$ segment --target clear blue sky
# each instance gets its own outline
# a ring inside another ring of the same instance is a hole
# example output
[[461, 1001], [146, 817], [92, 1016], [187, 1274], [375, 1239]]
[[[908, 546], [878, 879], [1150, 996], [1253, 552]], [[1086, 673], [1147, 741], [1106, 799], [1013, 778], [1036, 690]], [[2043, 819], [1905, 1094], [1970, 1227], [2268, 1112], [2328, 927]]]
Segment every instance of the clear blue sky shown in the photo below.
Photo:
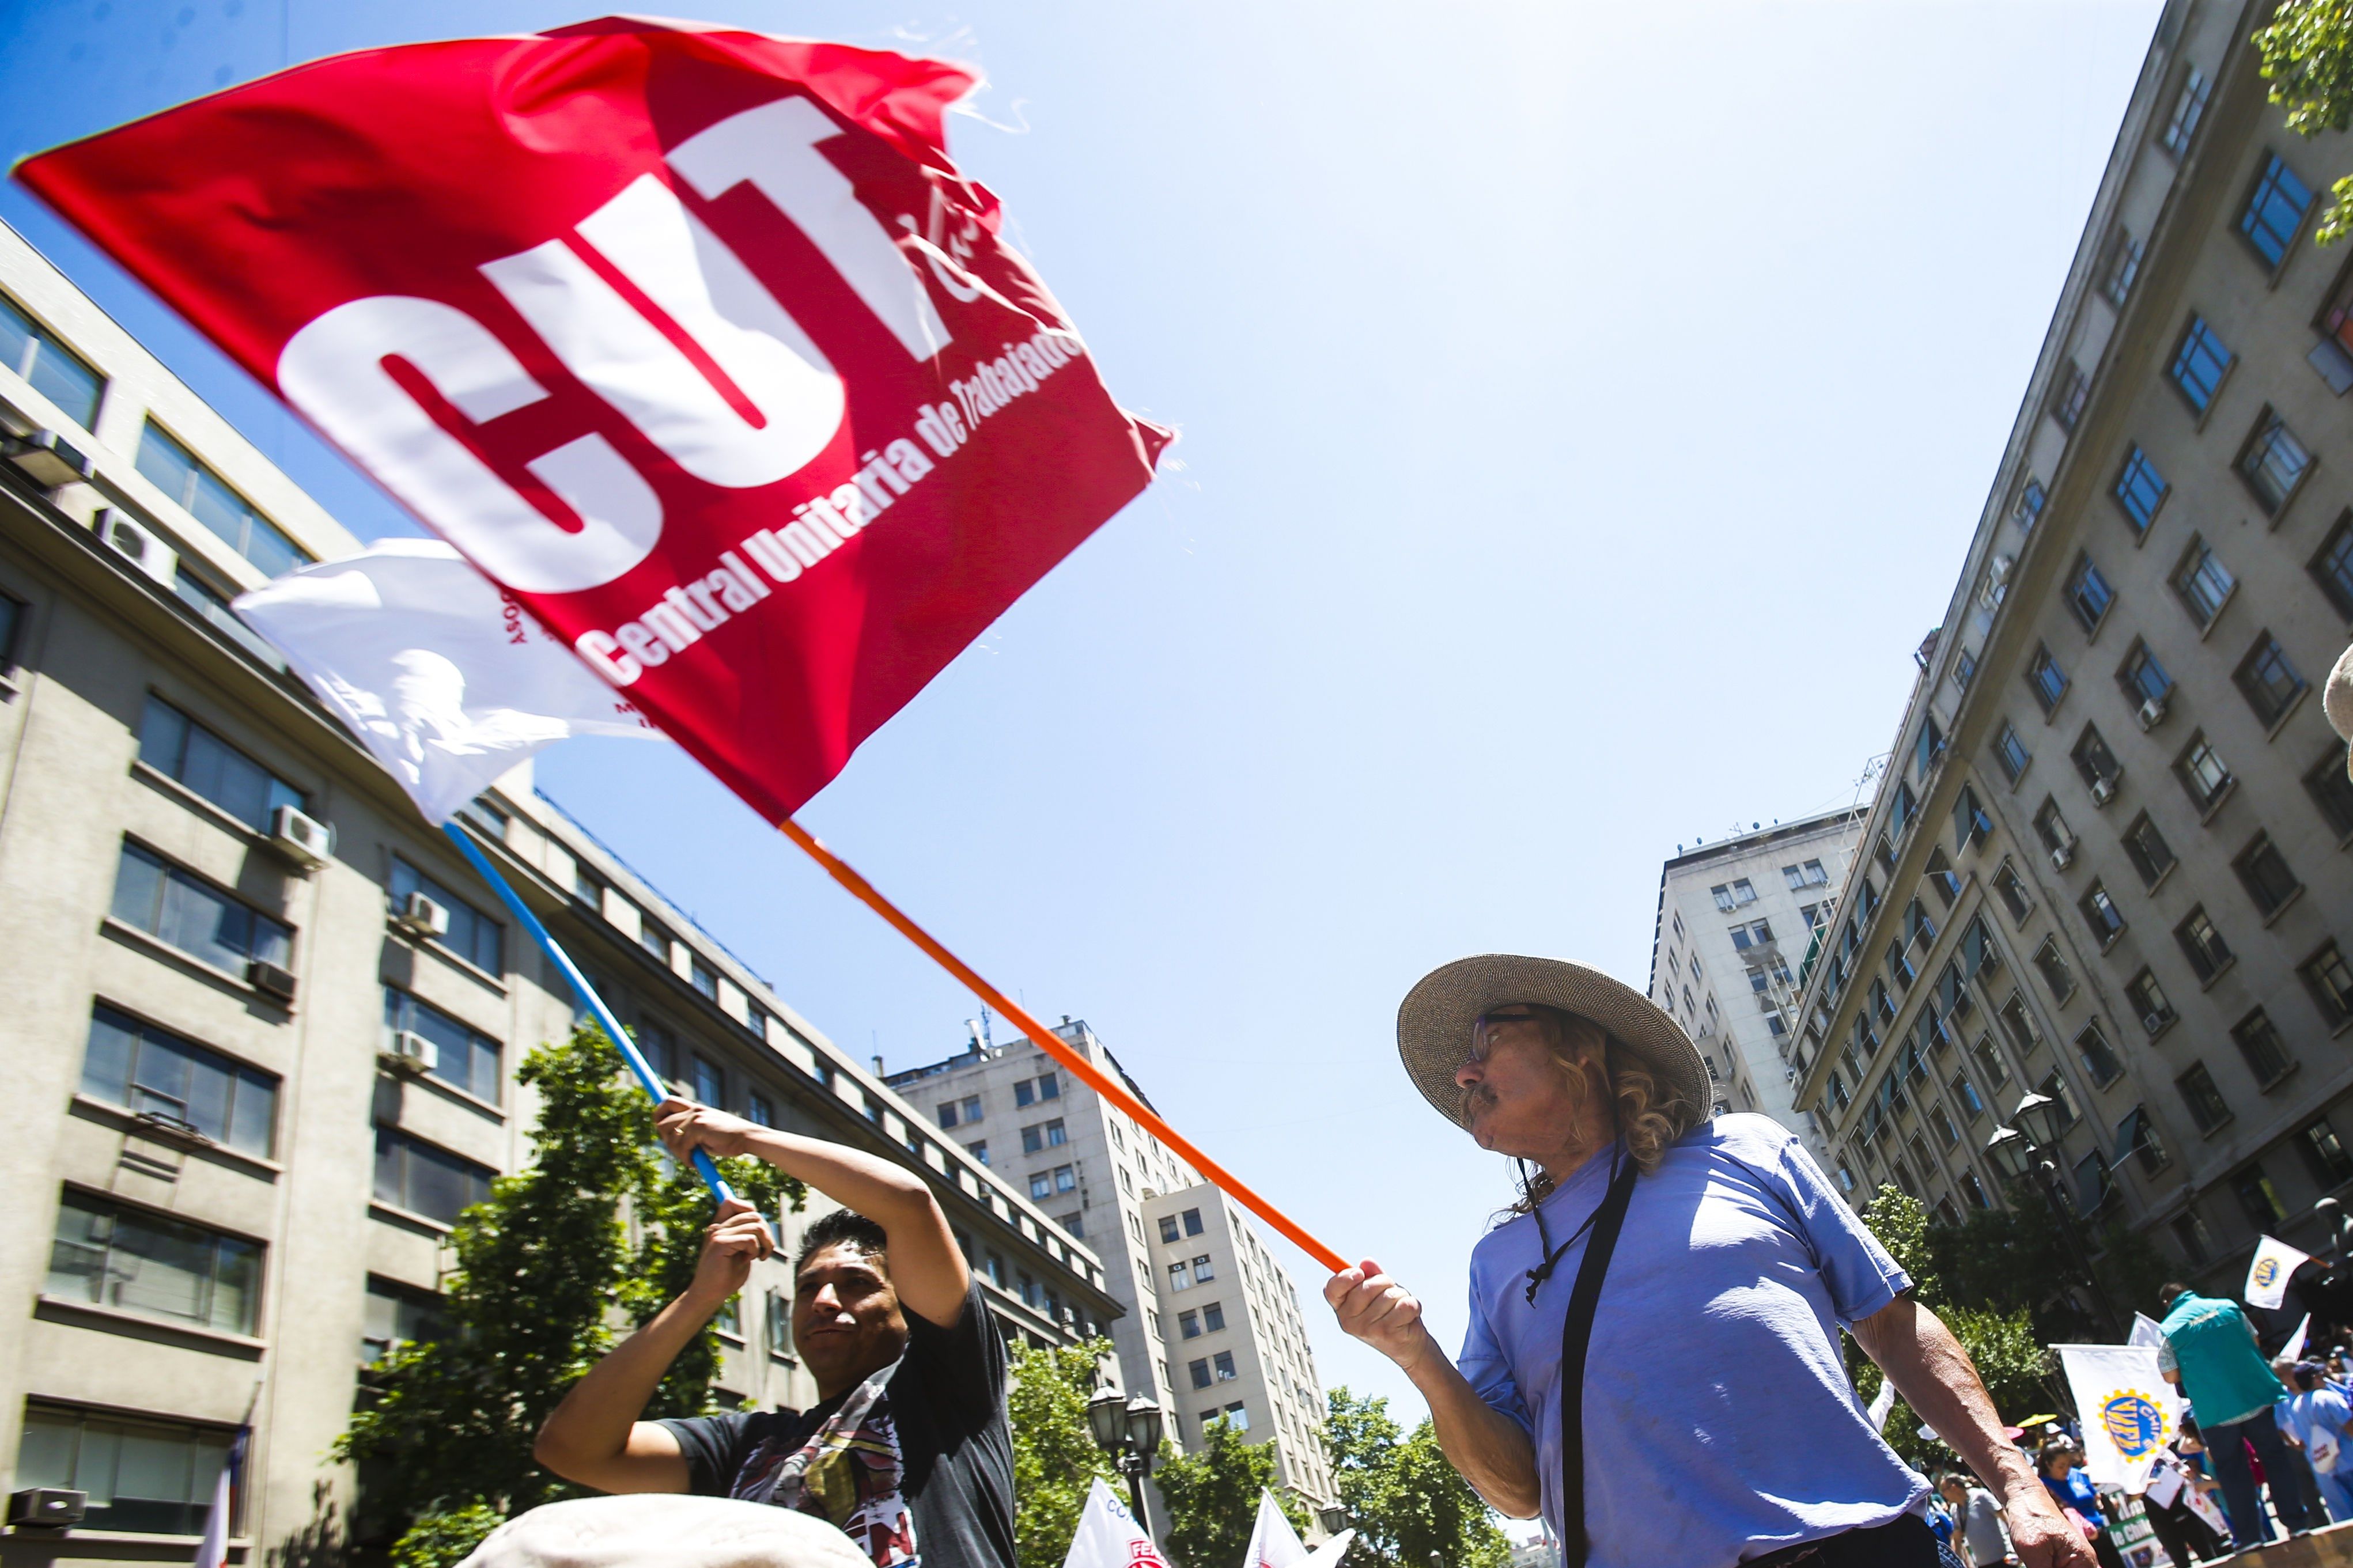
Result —
[[[1123, 402], [1184, 432], [1160, 482], [1059, 568], [878, 736], [802, 818], [979, 968], [1043, 1014], [1086, 1016], [1177, 1123], [1345, 1253], [1377, 1256], [1428, 1297], [1441, 1342], [1460, 1340], [1464, 1261], [1507, 1177], [1421, 1103], [1396, 1064], [1393, 1009], [1414, 978], [1449, 958], [1492, 949], [1580, 957], [1644, 984], [1661, 860], [1681, 842], [1848, 802], [1864, 761], [1886, 748], [1915, 672], [1908, 655], [1941, 615], [2157, 15], [2158, 2], [1385, 5], [897, 0], [899, 6], [699, 0], [702, 18], [968, 59], [990, 84], [950, 131], [961, 163], [1005, 196], [1021, 243], [1078, 321]], [[542, 784], [761, 971], [843, 1047], [905, 1067], [954, 1051], [975, 1004], [676, 752], [581, 741], [543, 759]], [[531, 0], [0, 0], [0, 151], [14, 158], [288, 63], [358, 47], [557, 25], [594, 13]], [[0, 211], [364, 537], [409, 528], [383, 499], [150, 299], [12, 185]], [[1313, 1301], [1321, 1271], [1292, 1254], [1325, 1381], [1419, 1399]]]

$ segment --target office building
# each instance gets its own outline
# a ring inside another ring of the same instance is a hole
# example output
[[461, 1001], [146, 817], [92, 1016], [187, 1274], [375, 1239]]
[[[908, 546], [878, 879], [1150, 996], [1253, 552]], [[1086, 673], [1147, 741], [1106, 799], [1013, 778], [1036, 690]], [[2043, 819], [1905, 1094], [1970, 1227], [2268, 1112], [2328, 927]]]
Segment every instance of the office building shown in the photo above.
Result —
[[1826, 1152], [1813, 1126], [1794, 1108], [1797, 972], [1816, 932], [1834, 922], [1838, 891], [1849, 869], [1862, 813], [1848, 807], [1682, 850], [1662, 868], [1649, 994], [1681, 1024], [1700, 1049], [1716, 1091], [1715, 1111], [1760, 1111], [1800, 1134], [1818, 1155]]
[[[0, 1257], [13, 1347], [0, 1356], [0, 1491], [47, 1485], [87, 1493], [88, 1516], [64, 1538], [7, 1538], [5, 1560], [188, 1561], [233, 1432], [250, 1422], [251, 1448], [232, 1523], [233, 1560], [259, 1561], [315, 1527], [343, 1535], [353, 1479], [326, 1461], [375, 1356], [432, 1324], [452, 1219], [524, 1154], [535, 1106], [513, 1071], [526, 1052], [572, 1027], [574, 997], [458, 853], [227, 608], [233, 595], [306, 560], [348, 553], [359, 543], [13, 233], [0, 235], [0, 974], [13, 1018], [0, 1051], [17, 1111], [0, 1156], [0, 1204], [20, 1218]], [[630, 1022], [662, 1071], [700, 1097], [764, 1121], [891, 1154], [930, 1178], [1012, 1333], [1059, 1344], [1090, 1334], [1118, 1311], [1095, 1254], [827, 1040], [773, 989], [547, 800], [519, 770], [469, 811], [475, 835]], [[722, 1403], [811, 1403], [815, 1388], [794, 1357], [784, 1265], [763, 1262], [724, 1330]]]
[[2284, 131], [2248, 39], [2267, 8], [2230, 0], [2177, 0], [2163, 12], [1989, 494], [1867, 816], [1836, 931], [1805, 977], [1799, 1104], [1816, 1120], [1848, 1191], [1895, 1181], [1947, 1220], [2009, 1199], [1985, 1145], [2029, 1089], [2057, 1102], [2059, 1173], [2078, 1214], [2140, 1228], [2191, 1283], [2235, 1292], [2259, 1232], [2319, 1247], [2311, 1205], [2353, 1181], [2353, 789], [2316, 692], [2353, 623], [2352, 251], [2312, 243], [2319, 195], [2353, 161], [2344, 135], [2306, 141]]
[[[1109, 1327], [1126, 1386], [1156, 1398], [1167, 1415], [1166, 1431], [1181, 1449], [1197, 1447], [1212, 1422], [1228, 1421], [1276, 1446], [1280, 1482], [1317, 1504], [1336, 1496], [1319, 1431], [1326, 1412], [1295, 1288], [1250, 1222], [1159, 1140], [1025, 1039], [997, 1047], [976, 1020], [971, 1045], [959, 1055], [886, 1079], [972, 1154], [1012, 1176], [1074, 1238], [1082, 1239], [1103, 1259], [1107, 1289], [1123, 1309]], [[1152, 1103], [1086, 1023], [1066, 1019], [1055, 1033], [1147, 1104]]]

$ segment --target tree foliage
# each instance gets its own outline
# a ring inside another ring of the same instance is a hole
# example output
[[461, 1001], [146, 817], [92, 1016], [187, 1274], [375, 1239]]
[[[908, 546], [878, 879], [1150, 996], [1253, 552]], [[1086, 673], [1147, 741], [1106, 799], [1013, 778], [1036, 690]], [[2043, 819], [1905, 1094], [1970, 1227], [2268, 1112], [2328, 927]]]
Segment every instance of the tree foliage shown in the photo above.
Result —
[[[492, 1184], [490, 1198], [460, 1215], [447, 1243], [454, 1264], [443, 1280], [443, 1332], [436, 1340], [397, 1345], [372, 1370], [363, 1399], [333, 1452], [362, 1468], [370, 1535], [401, 1535], [404, 1568], [433, 1568], [455, 1543], [486, 1533], [500, 1519], [577, 1491], [537, 1466], [531, 1452], [537, 1427], [565, 1393], [613, 1344], [612, 1319], [644, 1322], [691, 1275], [711, 1205], [691, 1171], [674, 1171], [654, 1140], [650, 1103], [622, 1073], [621, 1055], [599, 1029], [581, 1027], [565, 1041], [532, 1051], [515, 1076], [537, 1090], [542, 1105], [528, 1166]], [[703, 1413], [719, 1355], [715, 1331], [706, 1328], [662, 1383], [655, 1414]], [[801, 1185], [756, 1161], [726, 1163], [735, 1190], [767, 1212], [801, 1202]], [[632, 1247], [623, 1205], [635, 1214], [640, 1240]]]
[[[1204, 1444], [1192, 1455], [1180, 1455], [1165, 1443], [1155, 1479], [1169, 1516], [1159, 1542], [1177, 1568], [1228, 1568], [1245, 1561], [1262, 1491], [1277, 1488], [1276, 1457], [1271, 1442], [1250, 1443], [1231, 1420], [1209, 1423]], [[1276, 1490], [1279, 1504], [1296, 1530], [1307, 1526], [1305, 1511], [1287, 1491]]]
[[[2353, 125], [2353, 0], [2283, 0], [2267, 25], [2253, 36], [2263, 60], [2262, 73], [2271, 83], [2269, 101], [2286, 110], [2285, 127], [2307, 138], [2327, 131], [2343, 132]], [[2331, 202], [2315, 233], [2318, 243], [2330, 245], [2353, 229], [2353, 174], [2337, 179], [2331, 187]]]
[[1358, 1533], [1347, 1558], [1354, 1568], [1424, 1568], [1434, 1553], [1449, 1568], [1501, 1568], [1509, 1559], [1509, 1544], [1484, 1502], [1448, 1461], [1427, 1418], [1408, 1436], [1389, 1414], [1386, 1398], [1356, 1396], [1344, 1385], [1329, 1391], [1324, 1437], [1340, 1499]]
[[1109, 1341], [1100, 1340], [1054, 1350], [1018, 1344], [1012, 1351], [1008, 1403], [1012, 1438], [1017, 1561], [1020, 1568], [1060, 1568], [1071, 1546], [1092, 1479], [1099, 1478], [1119, 1491], [1125, 1484], [1112, 1458], [1092, 1438], [1086, 1411], [1101, 1360], [1112, 1353]]

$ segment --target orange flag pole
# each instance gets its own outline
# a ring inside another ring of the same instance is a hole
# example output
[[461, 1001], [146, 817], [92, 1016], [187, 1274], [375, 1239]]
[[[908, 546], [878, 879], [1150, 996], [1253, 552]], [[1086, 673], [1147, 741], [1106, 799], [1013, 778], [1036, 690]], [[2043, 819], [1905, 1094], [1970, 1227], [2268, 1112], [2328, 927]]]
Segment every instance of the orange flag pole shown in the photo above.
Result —
[[1061, 1037], [983, 978], [880, 893], [862, 877], [788, 816], [779, 826], [782, 832], [822, 867], [840, 885], [881, 917], [1074, 1075], [1159, 1138], [1211, 1182], [1335, 1274], [1349, 1266], [1340, 1257], [1181, 1135], [1118, 1080], [1070, 1047]]

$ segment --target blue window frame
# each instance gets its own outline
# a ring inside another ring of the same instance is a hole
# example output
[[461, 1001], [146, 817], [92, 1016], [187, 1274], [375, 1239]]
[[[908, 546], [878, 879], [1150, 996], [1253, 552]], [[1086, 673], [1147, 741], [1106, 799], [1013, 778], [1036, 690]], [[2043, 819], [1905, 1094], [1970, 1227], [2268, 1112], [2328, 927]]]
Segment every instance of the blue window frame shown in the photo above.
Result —
[[2168, 371], [2171, 380], [2193, 410], [2202, 415], [2209, 407], [2233, 357], [2204, 318], [2193, 315]]
[[267, 1158], [272, 1152], [277, 1079], [101, 1004], [94, 1008], [81, 1081], [83, 1094], [141, 1115], [160, 1115], [191, 1127], [216, 1143]]
[[2114, 591], [2087, 554], [2081, 555], [2064, 590], [2064, 597], [2070, 608], [2087, 633], [2096, 630], [2115, 598]]
[[299, 810], [306, 805], [304, 794], [266, 770], [173, 706], [150, 694], [142, 721], [140, 760], [182, 784], [259, 832], [269, 833], [277, 807], [289, 805]]
[[2024, 677], [2046, 714], [2053, 710], [2063, 696], [2069, 684], [2067, 677], [2046, 647], [2039, 646]]
[[490, 974], [503, 974], [502, 926], [403, 859], [394, 858], [389, 889], [395, 910], [405, 905], [410, 893], [421, 892], [448, 911], [449, 929], [439, 943]]
[[2265, 168], [2257, 180], [2239, 223], [2240, 233], [2270, 267], [2278, 268], [2312, 202], [2312, 192], [2276, 154], [2269, 156]]
[[2145, 532], [2168, 493], [2168, 485], [2142, 447], [2136, 444], [2129, 448], [2113, 491], [2138, 534]]
[[436, 1046], [436, 1062], [429, 1074], [481, 1100], [493, 1104], [499, 1102], [501, 1047], [497, 1041], [409, 994], [387, 985], [385, 989], [385, 1026], [388, 1035], [403, 1031], [415, 1033]]
[[2047, 493], [2039, 479], [2030, 478], [2021, 490], [2013, 511], [2021, 531], [2031, 531], [2041, 517], [2047, 502]]
[[87, 363], [60, 345], [53, 335], [5, 297], [0, 297], [0, 363], [25, 377], [37, 392], [47, 397], [87, 431], [92, 427], [106, 380]]
[[313, 557], [264, 517], [182, 444], [150, 422], [142, 431], [135, 464], [141, 473], [253, 564], [273, 578], [312, 561]]

